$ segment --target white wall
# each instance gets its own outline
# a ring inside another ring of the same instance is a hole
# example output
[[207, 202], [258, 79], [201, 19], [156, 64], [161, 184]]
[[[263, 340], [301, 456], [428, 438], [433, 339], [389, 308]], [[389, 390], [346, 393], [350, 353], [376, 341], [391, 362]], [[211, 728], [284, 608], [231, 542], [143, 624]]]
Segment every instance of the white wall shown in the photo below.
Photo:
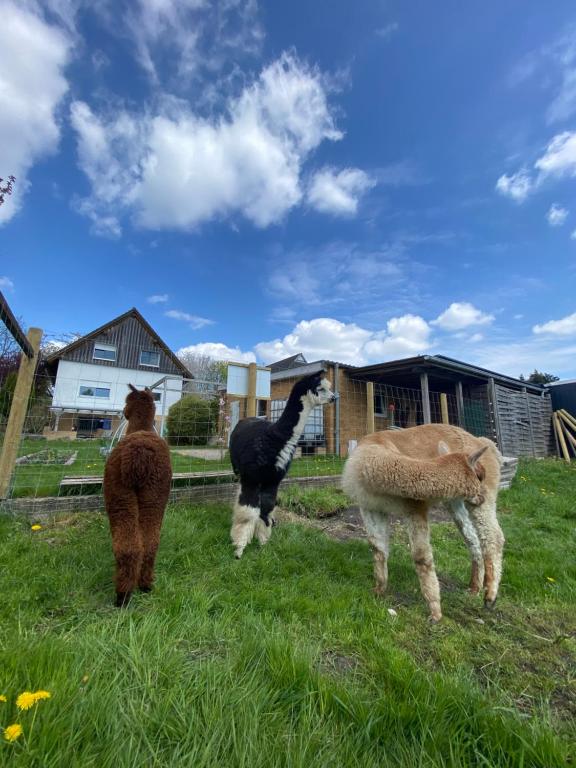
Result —
[[[122, 411], [129, 390], [128, 383], [132, 384], [140, 389], [153, 384], [163, 376], [158, 371], [138, 370], [60, 360], [58, 367], [52, 406], [62, 408], [71, 408], [92, 411]], [[166, 401], [164, 405], [166, 415], [171, 405], [180, 400], [182, 392], [182, 377], [171, 377], [166, 383]], [[110, 398], [79, 396], [80, 385], [110, 387]], [[156, 403], [156, 415], [162, 415], [162, 400]], [[158, 390], [164, 398], [162, 385]]]

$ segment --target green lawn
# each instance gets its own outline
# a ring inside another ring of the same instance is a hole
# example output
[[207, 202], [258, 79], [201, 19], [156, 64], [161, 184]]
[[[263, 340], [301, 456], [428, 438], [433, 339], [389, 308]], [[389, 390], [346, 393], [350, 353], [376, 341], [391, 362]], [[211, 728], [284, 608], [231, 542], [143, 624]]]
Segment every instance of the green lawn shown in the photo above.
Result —
[[[106, 518], [84, 514], [44, 522], [41, 531], [31, 531], [31, 521], [0, 518], [0, 691], [9, 701], [0, 704], [0, 725], [21, 723], [25, 734], [13, 743], [0, 743], [0, 765], [58, 768], [135, 768], [141, 766], [348, 768], [459, 766], [557, 768], [568, 764], [575, 745], [576, 670], [575, 468], [556, 461], [523, 462], [512, 489], [501, 494], [500, 516], [507, 540], [504, 579], [496, 611], [489, 613], [464, 590], [468, 575], [467, 553], [452, 523], [434, 525], [434, 549], [443, 589], [444, 621], [430, 626], [401, 528], [391, 551], [389, 595], [383, 601], [371, 595], [371, 555], [364, 541], [335, 542], [309, 526], [279, 525], [267, 547], [250, 546], [241, 561], [234, 561], [228, 539], [230, 511], [225, 505], [169, 508], [163, 531], [155, 594], [137, 596], [127, 610], [112, 609], [112, 558]], [[49, 691], [52, 698], [18, 714], [15, 695], [40, 689]]]
[[[15, 471], [11, 492], [14, 497], [59, 496], [60, 480], [65, 476], [103, 476], [105, 460], [99, 450], [109, 444], [104, 440], [45, 441], [27, 439], [22, 442], [19, 451], [19, 457], [48, 449], [64, 452], [77, 452], [76, 461], [68, 467], [61, 464], [38, 464], [18, 465]], [[334, 456], [315, 456], [296, 459], [291, 466], [290, 472], [291, 476], [306, 476], [340, 474], [344, 460]], [[181, 455], [172, 449], [173, 472], [233, 471], [226, 453], [223, 460], [210, 460]], [[100, 487], [87, 485], [74, 489], [75, 492], [87, 493], [100, 492]], [[195, 479], [194, 483], [202, 482]], [[188, 447], [182, 446], [184, 450]]]

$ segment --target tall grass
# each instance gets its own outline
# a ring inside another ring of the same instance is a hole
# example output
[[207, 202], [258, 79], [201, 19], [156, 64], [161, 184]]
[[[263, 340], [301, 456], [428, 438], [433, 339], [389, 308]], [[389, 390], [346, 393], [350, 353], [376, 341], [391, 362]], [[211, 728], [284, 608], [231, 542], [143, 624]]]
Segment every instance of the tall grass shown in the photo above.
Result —
[[[380, 601], [371, 594], [371, 555], [365, 542], [337, 542], [312, 529], [295, 525], [278, 526], [267, 548], [249, 547], [241, 561], [234, 561], [228, 539], [230, 510], [223, 506], [173, 507], [167, 513], [159, 556], [156, 592], [137, 596], [126, 611], [111, 608], [113, 562], [105, 517], [82, 515], [42, 522], [42, 530], [32, 532], [28, 520], [0, 519], [0, 690], [9, 700], [0, 706], [1, 725], [21, 721], [25, 735], [14, 743], [0, 743], [0, 765], [85, 768], [179, 766], [313, 767], [440, 766], [564, 766], [574, 743], [574, 609], [576, 589], [574, 562], [574, 469], [555, 462], [524, 462], [513, 488], [501, 496], [501, 518], [507, 539], [506, 568], [497, 612], [485, 613], [479, 600], [464, 593], [468, 566], [465, 550], [452, 524], [436, 524], [433, 543], [442, 583], [445, 620], [431, 627], [400, 528], [390, 557], [390, 595]], [[42, 688], [51, 691], [52, 699], [38, 704], [31, 737], [31, 713], [18, 713], [14, 701], [17, 693]]]

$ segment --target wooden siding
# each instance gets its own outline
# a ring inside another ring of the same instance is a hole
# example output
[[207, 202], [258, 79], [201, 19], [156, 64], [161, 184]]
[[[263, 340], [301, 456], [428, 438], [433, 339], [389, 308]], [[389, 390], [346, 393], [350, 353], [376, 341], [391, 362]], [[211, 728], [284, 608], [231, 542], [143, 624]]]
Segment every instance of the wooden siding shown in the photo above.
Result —
[[[129, 316], [95, 338], [87, 340], [79, 346], [69, 352], [62, 355], [61, 359], [110, 367], [152, 371], [158, 371], [159, 377], [166, 374], [173, 374], [181, 376], [182, 372], [164, 350], [135, 317]], [[94, 348], [98, 343], [116, 346], [116, 361], [93, 359]], [[159, 352], [159, 367], [139, 365], [140, 354], [142, 350]]]

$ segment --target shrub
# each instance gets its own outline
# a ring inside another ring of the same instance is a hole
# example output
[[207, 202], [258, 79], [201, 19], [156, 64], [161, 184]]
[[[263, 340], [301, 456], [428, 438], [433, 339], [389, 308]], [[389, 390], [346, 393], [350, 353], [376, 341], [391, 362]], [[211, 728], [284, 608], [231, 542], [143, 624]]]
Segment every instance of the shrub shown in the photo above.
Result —
[[217, 404], [192, 394], [184, 396], [170, 408], [167, 418], [167, 435], [170, 443], [176, 445], [205, 445], [209, 439], [217, 430]]

